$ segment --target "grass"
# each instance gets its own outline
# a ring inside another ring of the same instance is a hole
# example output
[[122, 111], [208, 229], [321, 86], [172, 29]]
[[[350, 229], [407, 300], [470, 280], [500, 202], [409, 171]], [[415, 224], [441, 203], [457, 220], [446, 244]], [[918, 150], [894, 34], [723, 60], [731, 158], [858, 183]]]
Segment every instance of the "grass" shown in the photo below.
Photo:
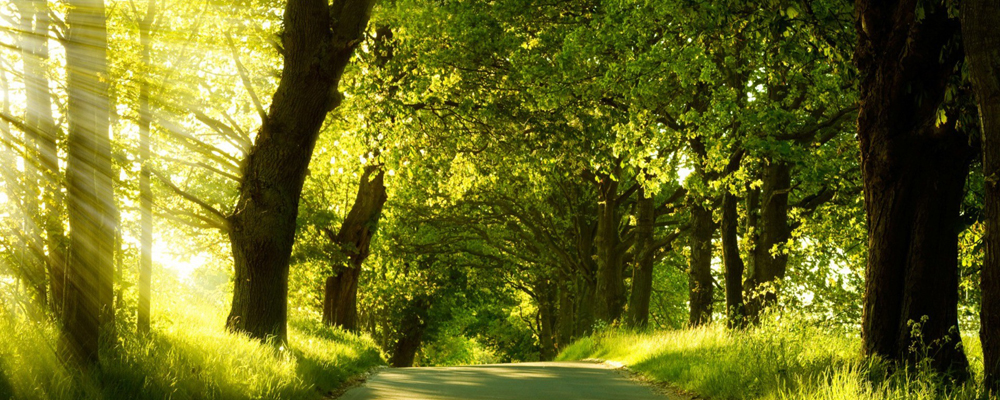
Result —
[[619, 329], [610, 329], [582, 339], [571, 345], [559, 355], [558, 360], [574, 360], [596, 358], [620, 362], [649, 379], [666, 383], [688, 392], [712, 399], [818, 399], [822, 400], [885, 399], [981, 399], [977, 381], [981, 373], [981, 352], [978, 341], [971, 337], [963, 339], [973, 367], [975, 379], [963, 385], [945, 384], [944, 379], [926, 370], [902, 370], [890, 375], [882, 362], [863, 359], [860, 355], [860, 341], [856, 333], [822, 328], [803, 322], [769, 322], [757, 329], [746, 332], [732, 332], [719, 325], [685, 330], [650, 332], [631, 332]]
[[275, 348], [223, 330], [224, 308], [201, 306], [188, 302], [163, 300], [159, 305], [163, 309], [155, 316], [152, 334], [143, 337], [130, 333], [119, 333], [118, 344], [105, 346], [99, 366], [86, 372], [66, 366], [60, 359], [57, 348], [58, 333], [52, 323], [29, 322], [19, 313], [0, 307], [0, 355], [0, 398], [33, 399], [315, 399], [323, 397], [350, 377], [384, 363], [380, 352], [370, 339], [327, 327], [303, 316], [289, 322], [289, 347]]

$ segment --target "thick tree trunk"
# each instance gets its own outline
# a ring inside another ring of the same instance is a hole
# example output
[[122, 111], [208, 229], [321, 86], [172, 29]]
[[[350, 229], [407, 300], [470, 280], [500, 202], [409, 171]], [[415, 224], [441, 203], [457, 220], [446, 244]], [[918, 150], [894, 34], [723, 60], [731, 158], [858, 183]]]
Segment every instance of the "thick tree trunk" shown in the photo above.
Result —
[[[139, 333], [148, 333], [150, 326], [150, 306], [152, 263], [152, 237], [153, 233], [152, 196], [150, 184], [150, 138], [151, 116], [149, 100], [150, 93], [149, 74], [140, 83], [139, 108], [139, 127], [140, 131], [139, 160], [141, 164], [140, 181], [140, 260], [138, 279], [138, 305], [137, 328]], [[139, 25], [141, 48], [141, 63], [148, 69], [151, 63], [150, 56], [150, 31], [156, 12], [156, 0], [148, 0], [147, 5], [146, 15]]]
[[340, 104], [338, 84], [356, 46], [361, 41], [373, 4], [373, 0], [335, 0], [331, 6], [324, 0], [289, 0], [286, 5], [282, 40], [284, 59], [282, 76], [267, 116], [242, 167], [242, 180], [235, 212], [229, 219], [229, 236], [234, 257], [235, 270], [233, 303], [227, 322], [228, 329], [262, 340], [273, 338], [282, 343], [286, 338], [288, 268], [295, 231], [299, 200], [308, 165], [323, 121], [328, 113]]
[[400, 324], [400, 329], [401, 335], [396, 344], [390, 362], [391, 366], [396, 367], [410, 367], [414, 364], [416, 353], [420, 349], [427, 326], [427, 317], [430, 304], [427, 298], [421, 297], [417, 297], [411, 304], [407, 306], [407, 312]]
[[788, 199], [791, 186], [790, 164], [780, 161], [771, 160], [763, 169], [762, 178], [763, 182], [760, 197], [761, 207], [757, 226], [758, 230], [753, 253], [754, 263], [745, 287], [748, 298], [745, 308], [747, 320], [754, 323], [758, 322], [761, 313], [776, 302], [779, 289], [787, 268], [788, 255], [779, 250], [772, 252], [777, 247], [784, 246], [789, 239], [791, 231], [788, 221]]
[[988, 391], [995, 392], [1000, 391], [1000, 24], [1000, 2], [993, 0], [964, 0], [961, 12], [962, 30], [971, 77], [978, 102], [982, 133], [984, 175], [986, 179], [984, 208], [986, 221], [986, 233], [984, 239], [985, 251], [981, 287], [982, 299], [980, 335], [984, 358], [984, 382]]
[[689, 267], [689, 325], [696, 326], [710, 323], [712, 319], [712, 305], [714, 288], [711, 271], [712, 249], [712, 238], [716, 229], [711, 210], [707, 209], [693, 194], [689, 196], [689, 208], [691, 215], [691, 225], [692, 229], [689, 241], [690, 250]]
[[[954, 115], [946, 123], [938, 117], [947, 84], [962, 53], [952, 43], [958, 28], [957, 22], [949, 18], [947, 6], [939, 4], [918, 4], [917, 0], [882, 1], [856, 0], [858, 41], [855, 58], [860, 74], [860, 111], [858, 122], [868, 227], [868, 258], [862, 328], [863, 348], [866, 355], [877, 355], [891, 361], [914, 363], [924, 357], [930, 357], [934, 368], [960, 379], [967, 377], [968, 362], [962, 349], [957, 320], [958, 278], [957, 274], [959, 210], [972, 153], [967, 138], [956, 131]], [[924, 15], [918, 19], [915, 12], [920, 6]], [[916, 341], [918, 351], [910, 350]]]
[[645, 189], [640, 189], [637, 195], [638, 199], [637, 222], [635, 236], [633, 277], [626, 322], [628, 326], [636, 328], [643, 328], [647, 325], [649, 317], [649, 308], [653, 282], [654, 252], [653, 245], [655, 216], [654, 201], [652, 197], [646, 197]]
[[581, 265], [580, 275], [574, 279], [573, 291], [575, 295], [575, 307], [574, 336], [578, 337], [590, 334], [595, 322], [595, 307], [598, 297], [596, 292], [597, 270], [597, 264], [594, 259], [595, 251], [596, 222], [591, 219], [594, 214], [587, 205], [582, 205], [575, 219], [575, 224], [577, 231], [576, 253]]
[[621, 220], [617, 202], [619, 182], [607, 175], [603, 175], [598, 185], [599, 197], [597, 234], [595, 240], [597, 252], [597, 293], [600, 297], [597, 301], [594, 315], [596, 319], [610, 323], [619, 319], [625, 304], [625, 293], [623, 271], [623, 253], [620, 249], [621, 241], [619, 226]]
[[328, 277], [325, 285], [323, 319], [326, 324], [333, 326], [338, 326], [344, 329], [353, 331], [357, 329], [357, 296], [360, 268], [343, 268], [334, 276]]
[[726, 314], [729, 328], [741, 328], [745, 326], [745, 318], [746, 312], [744, 308], [743, 291], [743, 281], [744, 263], [740, 254], [737, 231], [738, 229], [737, 196], [727, 191], [723, 194], [721, 228], [726, 298]]
[[354, 204], [342, 224], [339, 232], [334, 236], [330, 230], [326, 231], [332, 241], [338, 245], [347, 259], [349, 265], [340, 269], [335, 276], [328, 278], [325, 291], [323, 320], [327, 323], [353, 331], [357, 329], [357, 294], [362, 264], [369, 254], [370, 243], [377, 230], [377, 225], [383, 206], [387, 199], [386, 189], [384, 185], [384, 172], [377, 166], [368, 166], [361, 177], [358, 191]]
[[109, 134], [109, 104], [107, 94], [107, 41], [105, 11], [103, 0], [70, 0], [66, 21], [69, 29], [66, 45], [66, 54], [68, 74], [68, 110], [69, 130], [67, 175], [70, 234], [70, 254], [67, 269], [67, 283], [63, 313], [63, 323], [71, 355], [83, 363], [96, 364], [98, 357], [99, 335], [103, 325], [110, 322], [113, 314], [114, 243], [117, 225], [112, 182], [111, 146]]

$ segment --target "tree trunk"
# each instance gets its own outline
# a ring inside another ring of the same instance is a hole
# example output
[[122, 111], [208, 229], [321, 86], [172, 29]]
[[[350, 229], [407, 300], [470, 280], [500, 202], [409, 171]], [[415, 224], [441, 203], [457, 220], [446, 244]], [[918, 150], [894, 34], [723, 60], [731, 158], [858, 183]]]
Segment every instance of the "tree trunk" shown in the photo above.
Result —
[[689, 241], [690, 248], [689, 269], [689, 322], [692, 327], [710, 323], [712, 319], [712, 305], [714, 288], [711, 271], [712, 251], [712, 239], [715, 229], [715, 224], [712, 217], [712, 212], [692, 195], [689, 199], [689, 207], [691, 215], [691, 225], [692, 229]]
[[570, 345], [575, 337], [576, 316], [572, 280], [568, 277], [563, 277], [558, 286], [558, 312], [556, 324], [557, 333], [556, 346], [560, 351]]
[[754, 261], [753, 268], [747, 280], [746, 288], [748, 299], [745, 308], [748, 321], [757, 323], [762, 312], [776, 302], [779, 289], [787, 268], [788, 255], [776, 247], [784, 246], [789, 239], [791, 231], [788, 222], [788, 199], [791, 186], [790, 164], [782, 161], [771, 160], [763, 169], [762, 178], [763, 182], [760, 197], [761, 205], [757, 228], [758, 229], [753, 253]]
[[649, 307], [653, 283], [654, 251], [653, 247], [655, 215], [654, 204], [654, 199], [646, 196], [645, 189], [639, 189], [637, 196], [638, 198], [637, 222], [635, 234], [634, 261], [632, 284], [626, 321], [627, 325], [634, 328], [643, 328], [648, 324], [649, 312]]
[[140, 82], [139, 108], [139, 121], [140, 137], [139, 160], [141, 164], [140, 179], [140, 262], [138, 278], [138, 308], [137, 329], [140, 334], [148, 333], [150, 326], [150, 308], [152, 265], [152, 238], [153, 234], [152, 195], [150, 184], [150, 138], [151, 116], [149, 101], [150, 91], [149, 77], [150, 57], [150, 30], [156, 14], [156, 0], [148, 0], [146, 14], [144, 18], [139, 25], [141, 48], [141, 63], [147, 70], [146, 78]]
[[[858, 120], [868, 231], [868, 256], [862, 328], [863, 348], [866, 355], [877, 355], [891, 361], [915, 363], [921, 358], [930, 357], [932, 367], [960, 379], [968, 376], [968, 362], [962, 349], [957, 320], [958, 276], [957, 272], [959, 211], [972, 152], [965, 137], [956, 130], [954, 114], [945, 122], [938, 116], [947, 84], [962, 53], [952, 43], [959, 25], [948, 17], [947, 6], [940, 4], [920, 4], [924, 15], [917, 19], [918, 0], [884, 1], [856, 0], [858, 40], [855, 58], [860, 74], [860, 111]], [[915, 342], [919, 351], [910, 351]]]
[[[334, 236], [330, 230], [326, 231], [332, 241], [340, 247], [348, 262], [348, 266], [340, 269], [335, 276], [328, 278], [326, 285], [323, 320], [329, 324], [353, 331], [357, 329], [357, 293], [362, 264], [369, 254], [370, 243], [377, 230], [377, 225], [383, 206], [387, 199], [386, 189], [384, 185], [384, 172], [377, 166], [368, 166], [361, 177], [358, 191], [354, 204], [342, 224], [338, 233]], [[377, 171], [376, 176], [370, 176]]]
[[326, 283], [324, 297], [323, 321], [332, 326], [338, 326], [344, 329], [353, 331], [357, 329], [357, 296], [360, 268], [343, 268], [334, 276], [328, 277]]
[[723, 253], [723, 261], [725, 273], [726, 309], [727, 320], [729, 328], [741, 328], [745, 326], [745, 314], [743, 295], [743, 281], [744, 263], [740, 254], [737, 231], [738, 223], [737, 196], [727, 190], [723, 195], [722, 209], [721, 230]]
[[[56, 303], [48, 300], [50, 295], [47, 273], [55, 269], [62, 270], [62, 244], [61, 193], [61, 184], [56, 148], [56, 132], [46, 67], [49, 58], [48, 43], [49, 20], [47, 2], [40, 0], [20, 0], [16, 2], [20, 16], [20, 43], [23, 63], [26, 109], [24, 121], [26, 154], [35, 159], [26, 159], [24, 165], [26, 193], [22, 197], [25, 203], [26, 216], [24, 233], [28, 242], [26, 248], [31, 251], [30, 280], [38, 304]], [[39, 200], [46, 205], [43, 212], [39, 205]], [[44, 251], [47, 244], [50, 248], [48, 252]]]
[[288, 272], [301, 190], [319, 131], [327, 113], [338, 106], [342, 97], [338, 91], [338, 84], [356, 46], [361, 41], [373, 4], [373, 0], [335, 0], [331, 6], [324, 0], [289, 0], [286, 5], [282, 38], [284, 61], [282, 76], [268, 113], [242, 167], [242, 179], [235, 213], [229, 218], [229, 236], [233, 251], [235, 272], [232, 308], [227, 320], [227, 328], [262, 340], [273, 338], [283, 343], [286, 338]]
[[555, 305], [556, 297], [552, 283], [545, 278], [537, 288], [538, 301], [539, 343], [540, 357], [541, 361], [548, 361], [554, 359], [558, 351], [556, 347], [555, 332], [555, 326], [556, 312]]
[[597, 252], [597, 293], [599, 297], [596, 303], [594, 315], [596, 319], [611, 323], [619, 319], [625, 303], [623, 269], [623, 253], [620, 249], [621, 239], [619, 229], [621, 219], [618, 210], [617, 199], [619, 186], [618, 181], [607, 175], [602, 175], [598, 185], [600, 202], [598, 208], [598, 223], [595, 241]]
[[109, 134], [109, 104], [107, 94], [107, 41], [105, 11], [103, 0], [71, 0], [66, 19], [69, 31], [66, 43], [69, 130], [67, 175], [70, 234], [70, 254], [66, 274], [67, 284], [63, 309], [63, 323], [71, 356], [86, 364], [96, 363], [98, 358], [99, 336], [102, 326], [111, 321], [113, 310], [114, 247], [117, 224], [112, 182], [111, 145]]
[[964, 0], [961, 12], [962, 30], [969, 68], [979, 107], [982, 136], [984, 174], [986, 178], [984, 207], [986, 222], [986, 233], [984, 239], [985, 251], [981, 287], [982, 299], [980, 335], [984, 357], [984, 382], [987, 390], [994, 393], [1000, 390], [1000, 24], [1000, 2], [993, 0]]
[[427, 326], [427, 317], [430, 305], [428, 299], [421, 297], [417, 297], [407, 308], [407, 312], [400, 324], [400, 331], [402, 335], [396, 343], [390, 363], [392, 367], [412, 367], [415, 360], [416, 353], [420, 349]]

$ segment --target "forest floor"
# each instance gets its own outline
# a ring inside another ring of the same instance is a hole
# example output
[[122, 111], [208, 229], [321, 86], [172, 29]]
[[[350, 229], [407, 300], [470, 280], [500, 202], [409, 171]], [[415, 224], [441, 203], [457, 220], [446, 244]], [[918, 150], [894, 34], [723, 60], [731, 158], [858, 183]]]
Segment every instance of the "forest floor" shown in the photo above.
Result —
[[648, 385], [643, 385], [605, 364], [589, 362], [536, 362], [532, 363], [504, 364], [452, 367], [387, 369], [371, 378], [363, 385], [348, 391], [340, 400], [386, 400], [390, 399], [433, 400], [486, 399], [504, 400], [526, 399], [547, 400], [566, 399], [589, 400], [615, 400], [622, 399], [645, 400], [683, 400], [688, 398], [668, 393]]

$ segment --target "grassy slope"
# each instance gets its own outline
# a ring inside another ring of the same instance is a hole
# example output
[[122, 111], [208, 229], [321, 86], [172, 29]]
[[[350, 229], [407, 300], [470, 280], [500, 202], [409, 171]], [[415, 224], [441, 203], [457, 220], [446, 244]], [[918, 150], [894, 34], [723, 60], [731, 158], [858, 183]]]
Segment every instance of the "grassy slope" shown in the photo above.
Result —
[[248, 399], [316, 399], [336, 388], [348, 378], [383, 363], [382, 356], [371, 339], [328, 328], [307, 319], [293, 319], [289, 327], [289, 348], [277, 349], [224, 331], [222, 327], [223, 316], [217, 307], [201, 309], [189, 305], [167, 304], [154, 322], [154, 332], [146, 339], [122, 333], [116, 350], [105, 352], [100, 367], [86, 373], [76, 372], [63, 366], [57, 355], [57, 331], [49, 324], [25, 323], [19, 316], [0, 311], [0, 358], [0, 399]]
[[[713, 399], [930, 399], [943, 398], [970, 399], [978, 397], [975, 381], [959, 387], [942, 385], [939, 378], [927, 373], [905, 371], [887, 377], [885, 368], [878, 363], [866, 362], [860, 358], [860, 340], [853, 334], [822, 329], [803, 323], [770, 324], [748, 333], [732, 333], [719, 326], [686, 330], [640, 333], [611, 330], [581, 339], [563, 351], [557, 359], [564, 360], [596, 358], [621, 362], [652, 380], [669, 383], [684, 390]], [[981, 372], [981, 352], [978, 341], [967, 337], [964, 342], [977, 375]]]

